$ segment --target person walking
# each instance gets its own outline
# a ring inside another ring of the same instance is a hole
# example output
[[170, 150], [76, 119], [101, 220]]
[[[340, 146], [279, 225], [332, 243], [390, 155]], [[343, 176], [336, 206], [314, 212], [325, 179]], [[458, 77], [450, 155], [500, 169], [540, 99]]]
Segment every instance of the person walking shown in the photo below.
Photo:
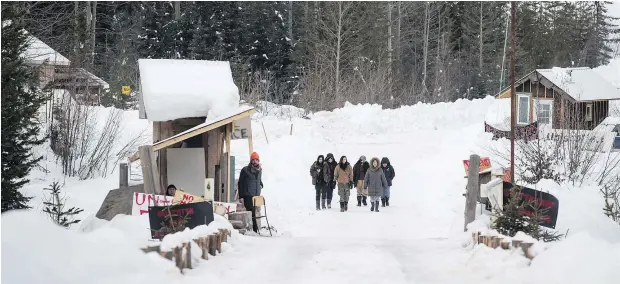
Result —
[[368, 195], [370, 196], [371, 211], [379, 212], [379, 200], [383, 197], [384, 191], [387, 187], [387, 181], [382, 169], [381, 170], [380, 162], [377, 157], [372, 158], [370, 163], [370, 167], [366, 174], [364, 179], [365, 187], [368, 191]]
[[335, 167], [334, 174], [334, 178], [338, 185], [338, 193], [340, 197], [340, 211], [343, 212], [348, 211], [348, 204], [350, 193], [352, 187], [353, 181], [353, 171], [350, 165], [347, 160], [346, 156], [341, 156], [339, 164]]
[[357, 205], [358, 207], [362, 205], [367, 206], [367, 199], [368, 193], [364, 185], [364, 181], [366, 173], [369, 167], [369, 163], [366, 161], [366, 157], [362, 155], [353, 167], [353, 171], [354, 179], [353, 181], [356, 187], [357, 195]]
[[316, 195], [316, 210], [326, 209], [326, 192], [327, 184], [325, 180], [323, 172], [325, 166], [324, 159], [324, 155], [319, 155], [315, 161], [310, 168], [310, 174], [312, 178], [312, 183], [315, 187]]
[[336, 187], [336, 182], [334, 176], [335, 169], [338, 164], [334, 157], [332, 153], [328, 153], [325, 158], [325, 161], [323, 171], [323, 177], [326, 184], [325, 193], [326, 191], [327, 207], [329, 209], [331, 209], [331, 203], [333, 195], [334, 188]]
[[387, 157], [383, 157], [381, 160], [381, 167], [383, 171], [387, 181], [387, 187], [384, 192], [382, 199], [382, 207], [390, 206], [389, 205], [390, 191], [392, 184], [392, 182], [395, 176], [395, 172], [393, 167], [390, 162], [390, 161]]
[[253, 228], [254, 232], [258, 232], [258, 228], [256, 220], [256, 214], [253, 203], [252, 198], [261, 195], [261, 191], [263, 187], [262, 176], [262, 170], [258, 153], [254, 152], [250, 155], [251, 162], [241, 170], [238, 182], [239, 199], [243, 199], [243, 203], [246, 210], [252, 212]]

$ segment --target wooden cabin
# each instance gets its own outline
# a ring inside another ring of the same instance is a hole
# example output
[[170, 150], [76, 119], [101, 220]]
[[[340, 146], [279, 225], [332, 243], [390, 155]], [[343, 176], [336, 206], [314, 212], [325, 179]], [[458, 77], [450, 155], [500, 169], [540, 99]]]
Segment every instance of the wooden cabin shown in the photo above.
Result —
[[[526, 125], [536, 121], [541, 125], [551, 125], [553, 129], [579, 129], [592, 130], [609, 116], [609, 100], [620, 100], [620, 90], [601, 77], [592, 69], [588, 67], [573, 68], [536, 69], [515, 82], [516, 100], [517, 107], [516, 111], [517, 117], [516, 121], [518, 125]], [[495, 96], [499, 99], [512, 97], [510, 88], [506, 88]]]
[[[164, 194], [168, 184], [174, 184], [176, 188], [197, 196], [204, 196], [208, 200], [227, 202], [235, 200], [235, 191], [234, 160], [230, 153], [231, 139], [248, 139], [249, 154], [253, 151], [251, 132], [251, 115], [256, 112], [252, 106], [239, 105], [238, 90], [233, 81], [229, 62], [218, 62], [199, 60], [173, 60], [139, 59], [140, 75], [139, 110], [140, 118], [151, 120], [153, 127], [153, 136], [152, 145], [148, 145], [149, 153], [134, 154], [129, 161], [141, 160], [145, 180], [144, 189], [146, 193]], [[200, 102], [203, 96], [215, 97], [234, 102], [235, 106], [222, 113], [217, 114]], [[207, 189], [209, 185], [214, 185], [212, 197], [208, 196]], [[152, 161], [144, 161], [144, 157], [148, 157]]]

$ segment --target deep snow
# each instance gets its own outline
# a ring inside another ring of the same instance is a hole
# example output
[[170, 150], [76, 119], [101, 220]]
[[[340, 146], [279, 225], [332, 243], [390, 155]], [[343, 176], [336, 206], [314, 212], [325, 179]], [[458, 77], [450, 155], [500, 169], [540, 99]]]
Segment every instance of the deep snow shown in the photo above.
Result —
[[[248, 280], [259, 283], [542, 283], [617, 283], [620, 260], [620, 227], [602, 214], [602, 197], [594, 187], [567, 188], [547, 185], [560, 200], [560, 228], [571, 230], [567, 239], [545, 247], [531, 263], [518, 252], [495, 250], [483, 246], [471, 247], [469, 233], [463, 233], [464, 192], [465, 182], [462, 161], [474, 153], [479, 153], [491, 143], [490, 135], [483, 132], [483, 121], [495, 99], [489, 97], [472, 101], [460, 100], [454, 103], [420, 104], [387, 111], [376, 105], [349, 105], [331, 112], [320, 112], [301, 118], [304, 111], [289, 106], [276, 107], [264, 102], [260, 109], [269, 110], [256, 115], [253, 121], [254, 148], [261, 156], [269, 221], [278, 231], [277, 238], [239, 236], [226, 253], [201, 264], [181, 276], [171, 263], [151, 254], [145, 255], [138, 248], [143, 245], [148, 225], [144, 217], [119, 216], [110, 222], [92, 219], [108, 190], [117, 187], [117, 176], [87, 181], [68, 180], [66, 189], [70, 202], [86, 209], [82, 224], [69, 231], [52, 226], [37, 212], [15, 212], [2, 215], [2, 283], [9, 283], [123, 283], [132, 282], [167, 283], [244, 282]], [[317, 156], [330, 152], [337, 158], [345, 154], [353, 163], [361, 154], [370, 157], [389, 157], [396, 172], [390, 206], [377, 213], [355, 205], [355, 189], [351, 194], [348, 213], [338, 211], [338, 194], [334, 192], [333, 209], [316, 212], [314, 208], [314, 191], [308, 169]], [[236, 171], [249, 162], [247, 140], [235, 140], [232, 145], [233, 154], [237, 157]], [[127, 125], [145, 125], [135, 117], [126, 121]], [[30, 185], [28, 192], [34, 194], [37, 187]], [[484, 225], [485, 217], [476, 223]]]

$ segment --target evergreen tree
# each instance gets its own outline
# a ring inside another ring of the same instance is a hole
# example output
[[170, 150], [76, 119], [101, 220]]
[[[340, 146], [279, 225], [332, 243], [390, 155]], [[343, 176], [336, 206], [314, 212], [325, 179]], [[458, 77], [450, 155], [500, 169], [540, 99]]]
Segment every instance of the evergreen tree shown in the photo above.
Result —
[[61, 188], [58, 182], [53, 182], [50, 188], [45, 188], [46, 191], [50, 191], [50, 197], [42, 203], [46, 206], [43, 210], [52, 220], [56, 224], [67, 228], [74, 224], [80, 222], [81, 220], [75, 218], [76, 215], [84, 211], [83, 209], [72, 207], [67, 210], [65, 210], [66, 199], [61, 197]]
[[28, 37], [23, 28], [23, 23], [19, 13], [18, 2], [13, 2], [9, 4], [2, 3], [2, 58], [1, 86], [2, 130], [1, 140], [2, 146], [2, 175], [1, 179], [2, 205], [2, 213], [8, 210], [29, 208], [27, 202], [32, 198], [24, 196], [19, 189], [29, 181], [26, 177], [32, 168], [41, 158], [35, 157], [31, 151], [33, 146], [41, 144], [43, 140], [38, 138], [39, 130], [38, 124], [35, 118], [36, 114], [43, 102], [42, 97], [38, 88], [37, 75], [33, 69], [26, 64], [22, 56], [28, 45]]

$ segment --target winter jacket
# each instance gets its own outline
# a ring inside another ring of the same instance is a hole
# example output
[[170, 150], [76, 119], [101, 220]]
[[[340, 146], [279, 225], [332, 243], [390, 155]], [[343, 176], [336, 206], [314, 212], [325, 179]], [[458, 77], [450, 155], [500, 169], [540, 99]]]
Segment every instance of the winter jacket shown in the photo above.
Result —
[[343, 165], [339, 164], [336, 165], [334, 172], [334, 177], [338, 184], [347, 184], [353, 181], [353, 171], [349, 163], [347, 161], [347, 163]]
[[[384, 190], [386, 190], [388, 185], [386, 178], [381, 167], [379, 163], [379, 158], [372, 158], [370, 163], [370, 167], [365, 176], [364, 182], [364, 186], [368, 191], [368, 196], [384, 196]], [[378, 164], [376, 168], [372, 165], [374, 160]]]
[[356, 185], [359, 180], [364, 180], [367, 170], [369, 169], [370, 165], [367, 161], [362, 162], [361, 160], [358, 160], [356, 164], [354, 165], [353, 170], [354, 179], [353, 180]]
[[[316, 160], [310, 168], [310, 174], [312, 178], [312, 185], [315, 185], [320, 184], [318, 185], [326, 184], [323, 173], [325, 163], [323, 159], [324, 159], [323, 155], [319, 155]], [[321, 160], [321, 162], [318, 161]]]
[[[328, 153], [325, 159], [323, 171], [323, 177], [325, 182], [332, 185], [332, 190], [335, 186], [335, 176], [334, 178], [335, 173], [335, 169], [338, 164], [338, 163], [335, 159], [332, 153]], [[329, 161], [330, 157], [332, 160], [331, 164]]]
[[261, 191], [263, 187], [262, 176], [262, 168], [255, 169], [251, 164], [241, 170], [238, 183], [239, 197], [242, 198], [252, 197], [261, 195]]
[[[395, 172], [394, 169], [389, 160], [387, 157], [383, 157], [381, 160], [381, 167], [387, 180], [388, 186], [392, 186], [392, 180], [393, 180], [395, 176]], [[384, 162], [385, 163], [387, 164], [387, 167], [383, 167]]]

